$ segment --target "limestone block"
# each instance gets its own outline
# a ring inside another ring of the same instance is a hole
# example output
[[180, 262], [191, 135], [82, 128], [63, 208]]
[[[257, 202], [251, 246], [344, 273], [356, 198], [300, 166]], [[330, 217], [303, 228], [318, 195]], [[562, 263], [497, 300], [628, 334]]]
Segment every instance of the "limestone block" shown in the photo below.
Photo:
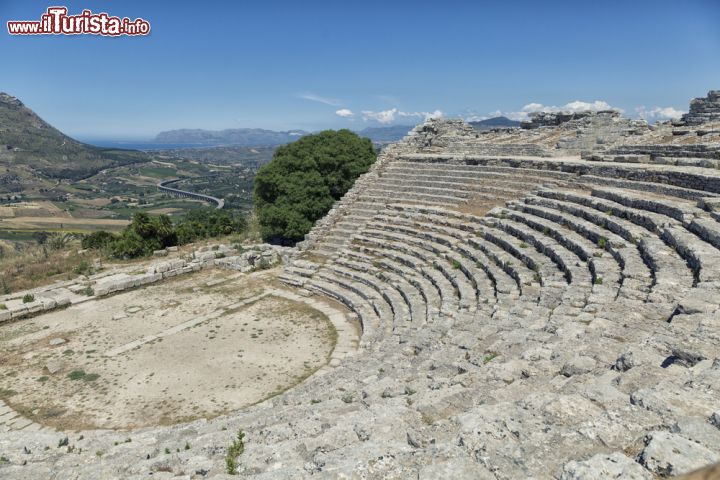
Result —
[[26, 307], [18, 307], [20, 308], [12, 309], [11, 312], [11, 318], [15, 319], [24, 316], [28, 314], [28, 308]]
[[621, 453], [617, 452], [610, 454], [599, 454], [594, 456], [587, 460], [581, 461], [572, 461], [566, 464], [563, 469], [560, 480], [579, 480], [620, 478], [631, 480], [650, 480], [654, 477], [634, 461]]
[[665, 476], [684, 474], [697, 468], [720, 460], [720, 455], [706, 448], [679, 435], [662, 431], [653, 431], [645, 437], [645, 447], [639, 457], [639, 462], [654, 474]]

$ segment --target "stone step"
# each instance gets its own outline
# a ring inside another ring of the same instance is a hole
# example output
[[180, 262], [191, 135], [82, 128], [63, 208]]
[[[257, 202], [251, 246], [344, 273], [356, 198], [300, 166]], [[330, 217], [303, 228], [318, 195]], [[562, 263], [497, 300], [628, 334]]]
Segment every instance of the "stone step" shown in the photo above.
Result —
[[574, 193], [558, 192], [539, 192], [539, 196], [545, 199], [553, 199], [549, 202], [540, 202], [546, 205], [584, 219], [620, 236], [629, 243], [636, 245], [644, 261], [649, 267], [654, 276], [651, 294], [649, 298], [657, 297], [664, 301], [675, 296], [680, 292], [692, 287], [694, 280], [693, 272], [675, 250], [671, 248], [659, 237], [646, 229], [626, 220], [584, 205], [589, 197]]
[[363, 237], [354, 246], [357, 250], [377, 256], [379, 265], [394, 272], [419, 289], [422, 293], [430, 310], [435, 314], [442, 309], [444, 305], [448, 305], [444, 308], [451, 308], [453, 302], [448, 296], [447, 289], [444, 295], [437, 282], [437, 278], [431, 274], [429, 269], [420, 268], [419, 260], [404, 254], [402, 249], [397, 250], [394, 243], [371, 237]]
[[441, 302], [439, 293], [432, 284], [423, 277], [402, 264], [385, 256], [383, 251], [364, 246], [357, 249], [345, 252], [346, 257], [352, 261], [377, 265], [378, 277], [394, 285], [410, 305], [413, 324], [421, 325], [436, 318], [439, 313]]
[[509, 209], [504, 209], [500, 211], [511, 220], [523, 223], [538, 232], [551, 237], [576, 255], [580, 260], [587, 262], [594, 288], [599, 287], [601, 283], [619, 291], [622, 281], [622, 268], [619, 262], [612, 256], [603, 256], [604, 250], [599, 248], [597, 244], [580, 235], [566, 226], [561, 226], [544, 218], [522, 212], [522, 205], [512, 204]]
[[411, 255], [420, 261], [414, 264], [415, 268], [419, 268], [435, 284], [441, 292], [444, 304], [453, 305], [457, 302], [461, 308], [475, 308], [477, 301], [476, 293], [468, 278], [456, 270], [443, 258], [437, 255], [437, 250], [427, 249], [428, 243], [410, 236], [406, 230], [402, 233], [397, 233], [398, 227], [393, 230], [383, 223], [371, 223], [368, 229], [363, 232], [363, 239], [368, 236], [392, 242], [392, 245], [399, 247], [398, 250]]
[[371, 275], [366, 274], [362, 272], [346, 268], [333, 262], [325, 267], [325, 270], [331, 270], [334, 274], [346, 277], [352, 281], [362, 283], [375, 291], [377, 295], [383, 298], [385, 302], [389, 305], [393, 315], [393, 325], [401, 325], [411, 321], [410, 310], [403, 297], [395, 289], [384, 286], [379, 283], [378, 279]]

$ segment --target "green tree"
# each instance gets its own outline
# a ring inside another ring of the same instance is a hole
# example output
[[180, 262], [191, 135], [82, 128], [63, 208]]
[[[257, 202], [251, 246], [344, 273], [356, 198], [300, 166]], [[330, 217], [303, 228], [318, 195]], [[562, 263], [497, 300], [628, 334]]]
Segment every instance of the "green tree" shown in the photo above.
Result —
[[138, 212], [133, 217], [131, 224], [116, 238], [108, 242], [107, 247], [111, 255], [120, 258], [133, 258], [150, 255], [153, 251], [162, 249], [169, 246], [177, 245], [177, 234], [171, 220], [167, 215], [151, 216], [143, 212]]
[[235, 212], [225, 210], [209, 209], [202, 208], [189, 211], [181, 221], [176, 225], [176, 231], [178, 239], [178, 243], [183, 244], [189, 243], [201, 239], [226, 235], [243, 232], [247, 227], [247, 222], [242, 216]]
[[303, 239], [315, 222], [329, 211], [335, 201], [339, 199], [350, 189], [357, 177], [366, 172], [376, 159], [376, 153], [370, 140], [359, 136], [349, 130], [327, 131], [303, 137], [297, 141], [277, 149], [271, 162], [259, 169], [255, 179], [254, 199], [262, 236], [265, 241], [286, 244], [293, 244]]
[[98, 250], [106, 248], [115, 238], [115, 235], [109, 232], [100, 230], [87, 235], [82, 238], [81, 243], [83, 249], [93, 249]]

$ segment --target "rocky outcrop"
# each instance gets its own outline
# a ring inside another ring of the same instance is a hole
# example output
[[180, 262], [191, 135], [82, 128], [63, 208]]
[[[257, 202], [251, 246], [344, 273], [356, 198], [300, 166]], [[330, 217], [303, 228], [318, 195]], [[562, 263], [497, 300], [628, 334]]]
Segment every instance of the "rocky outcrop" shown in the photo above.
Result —
[[695, 126], [711, 122], [720, 122], [720, 90], [710, 90], [705, 98], [694, 98], [690, 104], [690, 109], [688, 113], [682, 116], [681, 120], [681, 124]]
[[601, 111], [560, 112], [548, 112], [544, 111], [538, 112], [533, 112], [529, 114], [530, 121], [521, 122], [521, 128], [526, 129], [531, 129], [543, 127], [555, 127], [570, 121], [591, 117], [601, 117], [616, 118], [620, 117], [620, 113], [615, 110], [603, 110]]

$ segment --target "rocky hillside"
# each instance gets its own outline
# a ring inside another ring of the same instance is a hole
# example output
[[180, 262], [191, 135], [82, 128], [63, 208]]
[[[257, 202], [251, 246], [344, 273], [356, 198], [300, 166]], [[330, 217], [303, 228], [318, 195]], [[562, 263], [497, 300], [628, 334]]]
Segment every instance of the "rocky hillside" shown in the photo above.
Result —
[[124, 150], [97, 148], [77, 141], [69, 137], [47, 123], [18, 99], [5, 93], [0, 93], [0, 166], [5, 166], [10, 173], [32, 180], [32, 176], [67, 179], [79, 179], [92, 175], [105, 168], [133, 163], [147, 160], [146, 155], [140, 152]]
[[510, 128], [519, 127], [521, 122], [513, 120], [503, 116], [482, 120], [468, 123], [474, 128], [478, 130], [488, 130], [496, 128]]

